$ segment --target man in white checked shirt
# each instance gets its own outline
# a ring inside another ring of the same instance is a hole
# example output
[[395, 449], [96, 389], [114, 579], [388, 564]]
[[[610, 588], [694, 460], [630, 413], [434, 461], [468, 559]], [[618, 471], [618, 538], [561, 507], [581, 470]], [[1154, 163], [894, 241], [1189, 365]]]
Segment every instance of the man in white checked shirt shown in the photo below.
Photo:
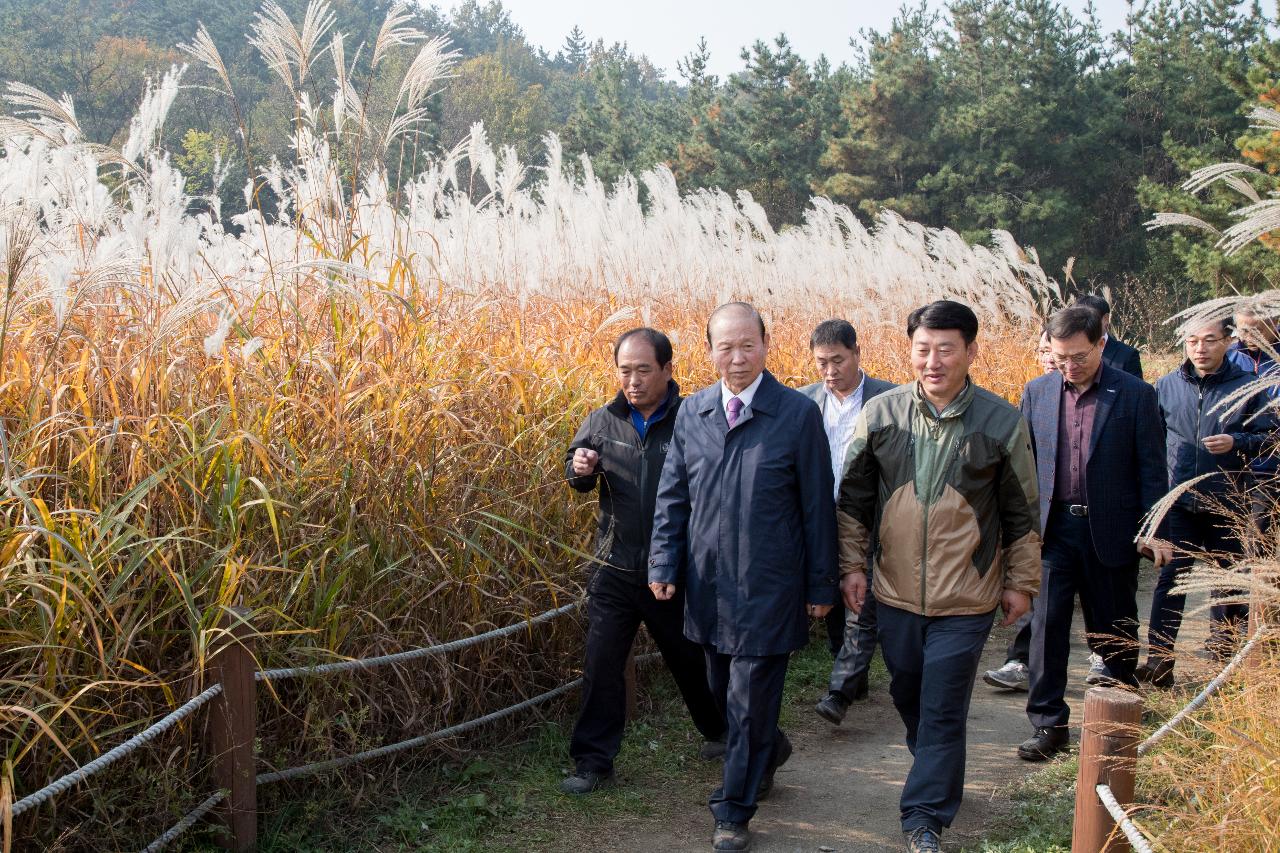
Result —
[[[891, 383], [866, 376], [861, 367], [856, 331], [848, 321], [833, 319], [819, 324], [811, 335], [810, 346], [821, 381], [798, 389], [815, 401], [821, 410], [830, 447], [837, 495], [843, 472], [847, 447], [854, 433], [854, 425], [865, 401], [895, 386]], [[875, 603], [868, 584], [867, 597], [861, 615], [848, 613], [840, 601], [826, 617], [829, 646], [835, 658], [828, 694], [816, 704], [815, 711], [831, 723], [839, 725], [852, 702], [866, 697], [869, 664], [875, 649], [876, 626]]]

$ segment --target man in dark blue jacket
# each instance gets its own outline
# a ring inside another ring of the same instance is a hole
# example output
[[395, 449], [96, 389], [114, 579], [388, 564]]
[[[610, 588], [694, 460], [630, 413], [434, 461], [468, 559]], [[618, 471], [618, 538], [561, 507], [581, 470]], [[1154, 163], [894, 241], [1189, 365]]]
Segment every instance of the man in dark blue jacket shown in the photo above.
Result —
[[621, 744], [625, 723], [624, 667], [641, 621], [645, 624], [681, 692], [694, 723], [705, 739], [702, 756], [709, 759], [723, 752], [725, 721], [708, 689], [703, 650], [683, 636], [683, 595], [657, 602], [647, 588], [648, 552], [657, 487], [681, 402], [678, 385], [671, 379], [672, 346], [664, 333], [640, 327], [622, 334], [615, 343], [614, 358], [620, 389], [612, 403], [591, 412], [574, 437], [565, 456], [565, 472], [570, 486], [580, 492], [599, 491], [595, 553], [597, 564], [588, 586], [588, 625], [580, 711], [569, 746], [576, 770], [560, 784], [566, 794], [585, 794], [614, 782], [614, 761]]
[[[1245, 307], [1237, 310], [1234, 319], [1237, 342], [1228, 350], [1227, 358], [1246, 372], [1268, 381], [1264, 391], [1273, 409], [1280, 398], [1280, 369], [1273, 356], [1276, 351], [1278, 335], [1274, 318], [1260, 315], [1255, 309]], [[1280, 490], [1276, 477], [1280, 464], [1280, 457], [1275, 453], [1263, 453], [1251, 461], [1250, 467], [1256, 482], [1252, 503], [1255, 520], [1262, 531], [1270, 531], [1271, 519]]]
[[777, 726], [789, 654], [807, 643], [809, 627], [806, 615], [823, 618], [833, 605], [838, 587], [832, 464], [819, 408], [805, 396], [782, 385], [764, 369], [769, 340], [759, 313], [746, 303], [730, 303], [714, 310], [707, 326], [708, 353], [723, 381], [691, 395], [680, 409], [659, 487], [649, 562], [649, 584], [658, 600], [670, 599], [683, 587], [686, 599], [685, 635], [704, 648], [711, 691], [727, 717], [728, 735], [722, 782], [708, 800], [715, 819], [714, 850], [746, 850], [751, 842], [748, 827], [759, 797], [771, 788], [774, 771], [791, 755], [791, 745]]
[[[1095, 652], [1102, 655], [1112, 680], [1136, 687], [1138, 609], [1136, 600], [1139, 554], [1135, 544], [1142, 518], [1167, 490], [1167, 475], [1157, 399], [1152, 386], [1102, 362], [1102, 324], [1095, 310], [1077, 305], [1052, 314], [1046, 328], [1057, 370], [1029, 382], [1020, 405], [1029, 424], [1036, 455], [1043, 542], [1041, 593], [1034, 612], [1030, 656], [1030, 689], [1026, 711], [1035, 733], [1017, 749], [1024, 760], [1044, 760], [1067, 746], [1069, 710], [1065, 697], [1073, 613], [1076, 595], [1091, 618]], [[1166, 546], [1141, 545], [1159, 566], [1170, 558]]]
[[[1249, 396], [1239, 405], [1223, 404], [1256, 379], [1225, 358], [1230, 342], [1228, 325], [1224, 319], [1190, 325], [1185, 332], [1186, 361], [1176, 370], [1160, 378], [1155, 386], [1166, 429], [1166, 454], [1171, 488], [1204, 475], [1208, 475], [1180, 497], [1167, 515], [1161, 528], [1177, 553], [1175, 559], [1163, 567], [1154, 592], [1148, 632], [1148, 659], [1137, 671], [1137, 677], [1161, 687], [1173, 685], [1174, 651], [1186, 597], [1172, 591], [1180, 576], [1190, 569], [1197, 554], [1211, 554], [1223, 565], [1243, 549], [1235, 528], [1248, 504], [1244, 491], [1253, 483], [1248, 463], [1269, 448], [1275, 421], [1266, 411], [1265, 394]], [[1211, 609], [1211, 648], [1222, 655], [1230, 648], [1230, 636], [1247, 618], [1247, 604], [1215, 604]]]

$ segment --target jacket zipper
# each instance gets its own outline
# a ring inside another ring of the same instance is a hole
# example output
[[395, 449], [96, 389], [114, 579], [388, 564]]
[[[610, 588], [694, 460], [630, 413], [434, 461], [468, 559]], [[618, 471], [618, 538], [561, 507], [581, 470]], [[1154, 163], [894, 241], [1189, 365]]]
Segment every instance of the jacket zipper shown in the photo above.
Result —
[[[922, 556], [920, 584], [920, 603], [922, 616], [927, 616], [926, 601], [926, 583], [928, 564], [928, 526], [932, 503], [924, 506], [922, 525]], [[935, 496], [935, 500], [941, 497], [941, 491], [949, 481], [962, 449], [961, 437], [957, 438], [949, 459], [944, 461], [939, 483], [939, 495]], [[914, 471], [914, 434], [912, 440], [912, 450], [913, 454], [912, 463]], [[940, 415], [936, 420], [937, 425], [942, 428], [942, 419]]]

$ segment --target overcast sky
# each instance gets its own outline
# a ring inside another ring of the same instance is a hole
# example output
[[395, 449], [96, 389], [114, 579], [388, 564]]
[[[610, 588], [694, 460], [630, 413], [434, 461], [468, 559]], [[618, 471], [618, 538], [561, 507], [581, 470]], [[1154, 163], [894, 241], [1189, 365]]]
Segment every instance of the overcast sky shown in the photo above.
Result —
[[[886, 30], [901, 3], [896, 0], [672, 0], [502, 0], [531, 43], [546, 48], [553, 56], [575, 23], [592, 43], [600, 37], [608, 44], [626, 41], [633, 52], [645, 54], [672, 79], [676, 76], [676, 61], [691, 52], [701, 36], [706, 38], [710, 49], [712, 72], [722, 77], [742, 69], [739, 50], [759, 39], [769, 39], [785, 31], [798, 54], [811, 61], [823, 52], [835, 65], [854, 60], [849, 40], [865, 28]], [[1125, 0], [1096, 0], [1095, 5], [1107, 33], [1123, 27], [1127, 6]], [[1063, 4], [1078, 13], [1085, 7], [1085, 0], [1068, 0]]]

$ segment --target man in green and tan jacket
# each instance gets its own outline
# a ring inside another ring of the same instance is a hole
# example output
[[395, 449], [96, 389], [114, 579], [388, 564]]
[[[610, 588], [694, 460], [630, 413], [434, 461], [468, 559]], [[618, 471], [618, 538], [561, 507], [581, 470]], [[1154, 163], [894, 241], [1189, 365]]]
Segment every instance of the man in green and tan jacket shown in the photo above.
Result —
[[901, 796], [901, 819], [909, 851], [939, 851], [939, 833], [952, 822], [963, 796], [967, 712], [979, 661], [998, 606], [1004, 609], [1006, 627], [1027, 612], [1041, 578], [1038, 498], [1035, 462], [1026, 423], [1018, 410], [997, 396], [974, 385], [967, 374], [977, 354], [978, 317], [964, 304], [943, 299], [913, 311], [907, 327], [916, 382], [881, 394], [867, 403], [857, 421], [838, 498], [842, 594], [849, 609], [858, 612], [866, 595], [866, 558], [877, 517], [879, 534], [873, 575], [882, 650], [891, 678], [891, 695], [907, 730], [905, 740], [915, 759]]

